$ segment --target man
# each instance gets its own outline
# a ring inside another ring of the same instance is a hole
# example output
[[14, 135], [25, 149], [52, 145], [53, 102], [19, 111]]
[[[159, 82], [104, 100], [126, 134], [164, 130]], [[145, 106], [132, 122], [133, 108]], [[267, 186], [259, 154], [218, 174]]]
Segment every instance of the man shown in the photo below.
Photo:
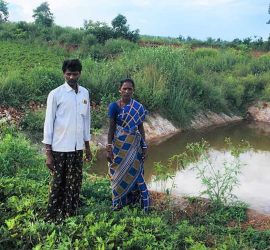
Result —
[[62, 67], [65, 83], [57, 88], [51, 91], [48, 96], [46, 114], [44, 126], [44, 137], [43, 142], [46, 148], [46, 164], [52, 174], [52, 180], [50, 188], [48, 207], [47, 214], [47, 219], [52, 220], [63, 218], [74, 215], [79, 201], [79, 196], [82, 180], [83, 150], [85, 148], [85, 157], [87, 161], [91, 160], [92, 156], [89, 144], [90, 136], [90, 113], [89, 92], [84, 88], [78, 85], [78, 81], [81, 74], [82, 67], [81, 62], [76, 58], [71, 60], [65, 60]]

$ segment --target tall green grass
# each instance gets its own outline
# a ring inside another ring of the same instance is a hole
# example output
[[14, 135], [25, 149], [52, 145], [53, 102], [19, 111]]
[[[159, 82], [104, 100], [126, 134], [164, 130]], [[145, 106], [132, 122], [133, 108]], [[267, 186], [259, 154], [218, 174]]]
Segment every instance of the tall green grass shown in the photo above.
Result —
[[[257, 58], [251, 56], [250, 52], [243, 50], [201, 48], [194, 50], [186, 46], [179, 48], [161, 46], [156, 48], [138, 48], [120, 40], [111, 40], [105, 48], [107, 54], [116, 55], [111, 59], [96, 61], [89, 56], [84, 55], [81, 59], [83, 64], [83, 72], [80, 80], [81, 84], [91, 91], [91, 99], [99, 104], [104, 96], [110, 96], [119, 97], [118, 86], [120, 80], [127, 77], [135, 79], [135, 98], [141, 102], [151, 111], [161, 112], [169, 118], [183, 126], [187, 125], [196, 113], [205, 110], [211, 110], [216, 112], [237, 113], [244, 112], [247, 106], [258, 99], [269, 100], [270, 84], [270, 55], [266, 54]], [[26, 105], [31, 100], [36, 100], [44, 102], [49, 91], [63, 82], [61, 68], [62, 60], [67, 56], [60, 53], [53, 53], [48, 49], [23, 45], [22, 50], [32, 51], [27, 59], [20, 66], [19, 59], [19, 52], [14, 56], [10, 56], [5, 59], [1, 57], [4, 72], [0, 86], [0, 103], [16, 106]], [[7, 42], [0, 47], [0, 51], [7, 53], [7, 48], [12, 49], [13, 44]]]

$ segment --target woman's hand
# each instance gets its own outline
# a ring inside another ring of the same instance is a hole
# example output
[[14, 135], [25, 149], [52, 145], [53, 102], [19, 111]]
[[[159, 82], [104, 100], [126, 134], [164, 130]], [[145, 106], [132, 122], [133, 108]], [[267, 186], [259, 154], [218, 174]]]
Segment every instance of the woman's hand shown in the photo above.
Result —
[[112, 163], [112, 162], [114, 158], [113, 154], [112, 147], [108, 148], [107, 149], [107, 161], [111, 163]]
[[142, 148], [142, 160], [145, 161], [147, 157], [147, 148]]

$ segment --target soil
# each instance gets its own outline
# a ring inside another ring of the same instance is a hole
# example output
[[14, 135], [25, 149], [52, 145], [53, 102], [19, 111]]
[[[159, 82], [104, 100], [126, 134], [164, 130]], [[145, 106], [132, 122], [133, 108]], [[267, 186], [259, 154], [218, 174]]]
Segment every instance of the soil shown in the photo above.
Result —
[[[188, 218], [190, 218], [196, 215], [204, 214], [210, 209], [211, 205], [209, 200], [202, 198], [190, 199], [182, 197], [176, 196], [172, 196], [169, 204], [166, 194], [154, 191], [151, 191], [152, 206], [156, 209], [154, 210], [163, 211], [168, 209], [172, 212], [173, 220]], [[261, 231], [266, 230], [270, 230], [270, 215], [260, 213], [252, 209], [247, 209], [247, 217], [246, 221], [240, 223], [240, 226], [244, 229], [251, 227], [256, 230], [260, 230]], [[232, 221], [228, 223], [228, 226], [232, 227], [236, 226], [236, 222]]]

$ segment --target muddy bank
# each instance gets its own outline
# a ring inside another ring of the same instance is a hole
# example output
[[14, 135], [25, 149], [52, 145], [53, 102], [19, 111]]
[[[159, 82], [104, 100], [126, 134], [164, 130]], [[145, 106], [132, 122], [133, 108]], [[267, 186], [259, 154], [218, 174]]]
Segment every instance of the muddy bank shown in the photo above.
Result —
[[[157, 210], [163, 211], [170, 210], [175, 218], [176, 219], [183, 219], [187, 218], [189, 219], [193, 217], [193, 216], [206, 214], [211, 208], [211, 202], [207, 199], [198, 197], [191, 202], [188, 198], [184, 197], [176, 196], [175, 195], [169, 196], [163, 193], [154, 191], [150, 191], [152, 202], [152, 206]], [[270, 230], [270, 215], [260, 213], [255, 210], [251, 209], [247, 209], [246, 213], [247, 217], [246, 221], [241, 222], [240, 227], [247, 229], [249, 226], [257, 230]], [[232, 227], [239, 224], [239, 222], [235, 221], [228, 221], [227, 226]]]
[[258, 102], [248, 108], [247, 113], [247, 118], [251, 120], [262, 122], [265, 122], [270, 123], [270, 103], [268, 102], [258, 101]]
[[[169, 138], [177, 133], [183, 131], [183, 129], [175, 126], [173, 123], [156, 113], [149, 115], [144, 123], [146, 138], [147, 142], [158, 144]], [[206, 128], [212, 126], [218, 126], [227, 124], [233, 122], [239, 121], [243, 119], [242, 117], [233, 115], [229, 116], [223, 113], [218, 114], [210, 111], [209, 112], [199, 113], [192, 121], [190, 125], [187, 129], [199, 129]], [[96, 135], [93, 135], [92, 140], [93, 144], [94, 144], [100, 148], [104, 148], [107, 142], [107, 134], [108, 128], [102, 130], [100, 134]]]

